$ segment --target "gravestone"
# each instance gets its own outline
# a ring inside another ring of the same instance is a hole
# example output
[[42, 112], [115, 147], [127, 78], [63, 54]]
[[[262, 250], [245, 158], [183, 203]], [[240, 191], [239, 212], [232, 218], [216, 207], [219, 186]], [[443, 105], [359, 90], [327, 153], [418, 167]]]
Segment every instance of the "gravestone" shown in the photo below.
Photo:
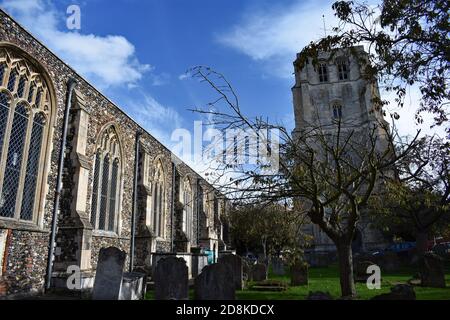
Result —
[[145, 274], [137, 272], [126, 272], [123, 274], [121, 290], [119, 300], [138, 300], [142, 299], [144, 295], [145, 285], [144, 281], [145, 277]]
[[233, 281], [232, 270], [228, 264], [216, 263], [205, 267], [201, 273], [194, 281], [194, 294], [195, 300], [235, 300], [235, 285]]
[[386, 252], [381, 258], [381, 270], [385, 272], [391, 272], [396, 271], [400, 268], [401, 262], [400, 264], [400, 259], [396, 253], [394, 252]]
[[243, 288], [243, 265], [242, 258], [239, 256], [232, 254], [228, 254], [219, 258], [219, 263], [229, 265], [232, 271], [232, 275], [234, 280], [235, 288], [237, 290], [242, 290]]
[[126, 252], [114, 247], [110, 247], [106, 248], [101, 248], [99, 254], [92, 296], [92, 299], [97, 300], [118, 300], [120, 297], [124, 266], [126, 258]]
[[372, 265], [374, 265], [376, 264], [371, 261], [360, 261], [355, 264], [355, 282], [357, 282], [366, 283], [368, 278], [371, 275], [367, 273], [367, 268]]
[[421, 285], [425, 287], [443, 288], [446, 286], [445, 281], [445, 276], [442, 258], [435, 254], [431, 253], [426, 253], [420, 260], [420, 267]]
[[155, 297], [156, 300], [188, 300], [188, 269], [186, 262], [183, 258], [167, 257], [158, 261], [153, 278], [154, 279]]
[[309, 285], [308, 284], [308, 266], [306, 263], [298, 262], [291, 267], [291, 286]]
[[412, 286], [405, 284], [398, 284], [391, 288], [391, 292], [389, 293], [382, 294], [372, 297], [371, 300], [416, 300], [416, 295], [414, 290]]
[[251, 281], [252, 277], [251, 269], [251, 265], [249, 263], [246, 259], [242, 259], [243, 269], [243, 277], [244, 281]]
[[280, 276], [285, 275], [285, 268], [283, 260], [277, 257], [277, 258], [272, 259], [272, 271], [275, 275]]
[[258, 263], [252, 266], [252, 280], [255, 281], [262, 281], [267, 280], [267, 267], [266, 265], [261, 263]]

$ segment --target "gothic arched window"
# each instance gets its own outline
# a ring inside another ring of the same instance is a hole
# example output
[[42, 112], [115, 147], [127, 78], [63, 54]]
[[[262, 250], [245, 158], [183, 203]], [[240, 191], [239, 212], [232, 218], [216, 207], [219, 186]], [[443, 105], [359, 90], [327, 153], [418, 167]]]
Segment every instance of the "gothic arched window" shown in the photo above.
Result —
[[156, 165], [154, 177], [152, 187], [152, 216], [153, 230], [154, 234], [158, 237], [164, 237], [165, 221], [165, 180], [162, 163], [159, 160]]
[[186, 178], [183, 182], [183, 212], [182, 229], [185, 233], [187, 235], [188, 239], [191, 239], [192, 234], [193, 216], [193, 196], [191, 184], [188, 178]]
[[333, 104], [333, 118], [336, 119], [341, 119], [343, 114], [342, 113], [342, 105], [338, 103], [334, 103], [336, 104]]
[[106, 231], [117, 232], [118, 226], [119, 199], [120, 193], [121, 169], [121, 155], [118, 136], [114, 126], [109, 126], [101, 135], [95, 159], [93, 178], [93, 184], [91, 206], [91, 215], [90, 220], [95, 230], [102, 230]]
[[[36, 222], [38, 207], [42, 198], [41, 191], [44, 180], [43, 170], [45, 161], [45, 143], [48, 137], [48, 120], [50, 116], [50, 94], [46, 83], [41, 74], [30, 64], [21, 57], [16, 56], [6, 49], [0, 49], [0, 218], [4, 218], [22, 221]], [[41, 91], [41, 97], [37, 104], [34, 98], [27, 99], [34, 87]]]

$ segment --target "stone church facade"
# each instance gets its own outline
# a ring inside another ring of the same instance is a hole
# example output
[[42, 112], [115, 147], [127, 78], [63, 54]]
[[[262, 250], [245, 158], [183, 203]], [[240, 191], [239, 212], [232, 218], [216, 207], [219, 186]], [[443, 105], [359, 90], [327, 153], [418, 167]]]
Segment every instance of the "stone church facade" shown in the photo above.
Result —
[[[362, 74], [362, 64], [367, 61], [363, 46], [358, 46], [350, 49], [342, 49], [332, 56], [328, 53], [321, 53], [318, 58], [318, 64], [314, 65], [311, 58], [302, 69], [298, 67], [298, 60], [294, 62], [295, 72], [295, 84], [292, 89], [295, 121], [294, 137], [301, 135], [303, 130], [320, 126], [324, 132], [332, 134], [336, 132], [336, 119], [341, 122], [341, 132], [354, 132], [354, 136], [367, 137], [374, 124], [381, 124], [388, 126], [379, 108], [375, 108], [374, 99], [380, 97], [378, 86], [376, 82], [369, 82]], [[378, 229], [374, 228], [372, 223], [367, 214], [362, 214], [353, 243], [353, 252], [360, 252], [384, 249], [387, 245], [388, 241]], [[303, 231], [313, 237], [312, 245], [309, 251], [312, 255], [321, 253], [333, 257], [336, 247], [328, 236], [316, 224], [307, 224]], [[388, 147], [384, 130], [378, 128], [376, 133], [379, 143], [377, 147], [381, 151]]]
[[[49, 262], [48, 257], [54, 219], [55, 200], [59, 197], [59, 205], [51, 278], [52, 286], [64, 285], [68, 266], [78, 266], [83, 274], [83, 286], [91, 286], [99, 251], [101, 247], [116, 246], [127, 252], [127, 259], [133, 258], [133, 267], [150, 273], [155, 255], [173, 253], [192, 255], [208, 250], [217, 257], [219, 249], [225, 249], [222, 220], [226, 213], [227, 202], [218, 192], [186, 164], [174, 160], [172, 153], [146, 131], [5, 13], [0, 10], [0, 297], [43, 292]], [[66, 144], [61, 146], [64, 139], [65, 115], [68, 105], [70, 109], [67, 119]], [[59, 170], [61, 174], [62, 187], [59, 193], [57, 186]], [[59, 166], [63, 149], [63, 167]], [[134, 253], [130, 250], [134, 238]]]

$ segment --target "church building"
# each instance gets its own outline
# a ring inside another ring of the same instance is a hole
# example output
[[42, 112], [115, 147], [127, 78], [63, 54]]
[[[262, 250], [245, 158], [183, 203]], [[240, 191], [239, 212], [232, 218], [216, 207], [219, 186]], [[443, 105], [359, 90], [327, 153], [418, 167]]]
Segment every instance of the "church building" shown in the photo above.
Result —
[[99, 249], [114, 246], [127, 252], [127, 269], [144, 271], [151, 275], [152, 265], [160, 255], [175, 254], [185, 257], [190, 269], [195, 269], [196, 256], [209, 254], [214, 262], [217, 258], [219, 250], [224, 250], [223, 221], [227, 206], [226, 199], [198, 174], [183, 162], [177, 161], [172, 153], [149, 133], [4, 12], [0, 9], [0, 297], [11, 297], [43, 292], [47, 284], [51, 287], [65, 286], [68, 266], [77, 266], [81, 272], [85, 289], [92, 286]]

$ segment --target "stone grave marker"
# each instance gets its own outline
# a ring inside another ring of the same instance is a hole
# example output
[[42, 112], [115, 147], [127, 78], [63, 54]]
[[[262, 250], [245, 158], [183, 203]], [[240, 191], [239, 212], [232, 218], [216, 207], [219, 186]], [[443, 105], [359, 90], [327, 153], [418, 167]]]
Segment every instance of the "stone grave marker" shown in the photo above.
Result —
[[100, 248], [92, 296], [92, 299], [97, 300], [118, 300], [120, 296], [123, 273], [126, 257], [126, 252], [114, 247]]
[[195, 300], [235, 300], [235, 285], [233, 279], [231, 267], [227, 264], [217, 263], [206, 266], [198, 277], [194, 281], [194, 292]]
[[234, 280], [235, 288], [237, 290], [242, 290], [243, 288], [243, 262], [241, 257], [233, 254], [228, 254], [219, 258], [219, 263], [221, 263], [229, 265], [232, 271], [232, 275]]
[[431, 253], [426, 253], [420, 260], [420, 269], [421, 285], [425, 287], [443, 288], [446, 286], [445, 281], [445, 276], [442, 258], [435, 254]]
[[283, 260], [277, 257], [272, 259], [272, 272], [276, 275], [280, 276], [285, 275], [285, 268]]
[[175, 257], [167, 257], [158, 261], [153, 278], [155, 291], [155, 300], [188, 300], [188, 268], [184, 259]]
[[262, 281], [267, 280], [267, 267], [266, 265], [261, 263], [258, 263], [252, 266], [252, 280], [255, 281]]
[[298, 262], [291, 267], [291, 286], [309, 285], [308, 284], [308, 265], [305, 263]]

